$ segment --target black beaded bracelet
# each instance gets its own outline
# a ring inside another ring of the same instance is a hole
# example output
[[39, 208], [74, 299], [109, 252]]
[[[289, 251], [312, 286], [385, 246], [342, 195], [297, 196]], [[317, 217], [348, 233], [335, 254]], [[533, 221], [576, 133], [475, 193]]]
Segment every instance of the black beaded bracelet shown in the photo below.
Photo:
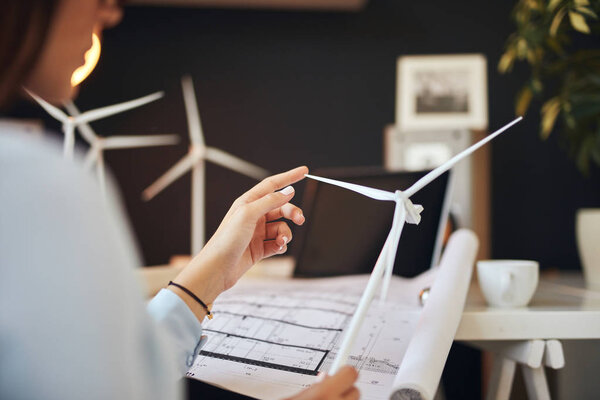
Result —
[[179, 288], [180, 289], [190, 296], [204, 308], [206, 312], [209, 319], [212, 319], [213, 317], [210, 310], [209, 306], [208, 306], [199, 298], [192, 292], [188, 289], [183, 286], [172, 281], [169, 281], [168, 286], [172, 285]]

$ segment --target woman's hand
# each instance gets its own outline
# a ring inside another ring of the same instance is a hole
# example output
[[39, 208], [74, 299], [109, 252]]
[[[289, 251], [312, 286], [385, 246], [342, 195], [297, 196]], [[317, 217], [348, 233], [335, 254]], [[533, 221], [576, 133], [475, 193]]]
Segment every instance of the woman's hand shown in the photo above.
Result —
[[[221, 292], [233, 286], [242, 275], [255, 263], [267, 257], [287, 251], [287, 245], [292, 239], [291, 230], [285, 221], [277, 221], [282, 218], [290, 220], [299, 225], [305, 223], [301, 209], [289, 203], [296, 191], [290, 185], [302, 179], [308, 171], [308, 167], [299, 167], [287, 172], [266, 178], [235, 201], [215, 233], [202, 250], [177, 277], [175, 281], [193, 292], [206, 303], [212, 303]], [[169, 289], [177, 293], [190, 307], [201, 320], [204, 316], [204, 310], [176, 287], [170, 286]]]
[[346, 366], [340, 369], [338, 373], [332, 376], [327, 376], [321, 381], [313, 385], [299, 394], [286, 400], [358, 400], [361, 394], [354, 385], [358, 377], [357, 371], [352, 366]]
[[291, 184], [303, 179], [308, 172], [308, 167], [299, 167], [292, 170], [265, 179], [235, 201], [215, 233], [200, 254], [200, 258], [218, 258], [221, 263], [217, 266], [224, 278], [223, 291], [232, 287], [243, 274], [254, 264], [264, 258], [283, 253], [287, 250], [287, 245], [292, 239], [291, 230], [285, 221], [276, 221], [282, 219], [288, 219], [301, 226], [304, 222], [302, 210], [288, 202], [294, 197], [295, 191]]

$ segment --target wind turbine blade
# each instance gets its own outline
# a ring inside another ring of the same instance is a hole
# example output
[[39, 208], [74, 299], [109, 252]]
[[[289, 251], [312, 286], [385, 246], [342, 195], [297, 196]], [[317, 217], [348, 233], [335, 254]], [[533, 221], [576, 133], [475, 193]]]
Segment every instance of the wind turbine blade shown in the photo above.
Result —
[[204, 146], [205, 144], [203, 131], [194, 88], [192, 79], [189, 75], [185, 75], [181, 81], [182, 88], [190, 138], [192, 144]]
[[75, 118], [75, 124], [80, 124], [89, 122], [126, 111], [146, 104], [154, 101], [164, 96], [164, 92], [157, 92], [152, 94], [136, 99], [88, 111]]
[[181, 159], [146, 189], [142, 192], [142, 198], [147, 201], [150, 200], [172, 183], [192, 168], [196, 162], [199, 162], [200, 158], [192, 153], [189, 153]]
[[385, 302], [392, 276], [399, 242], [406, 220], [407, 211], [403, 203], [397, 201], [395, 211], [393, 224], [391, 230], [391, 240], [388, 244], [387, 240], [384, 246], [386, 251], [386, 268], [384, 272], [380, 301]]
[[185, 104], [185, 115], [187, 116], [188, 126], [188, 130], [190, 134], [190, 140], [193, 144], [203, 146], [205, 145], [204, 140], [204, 133], [202, 130], [202, 122], [200, 119], [200, 111], [198, 111], [198, 103], [196, 100], [196, 93], [194, 90], [194, 83], [191, 76], [185, 75], [181, 80], [181, 88], [183, 92], [183, 101]]
[[395, 201], [395, 193], [359, 185], [317, 176], [306, 174], [306, 177], [320, 181], [337, 186], [356, 192], [363, 195], [377, 200], [390, 201]]
[[64, 124], [69, 120], [69, 116], [57, 107], [49, 103], [29, 90], [25, 89], [26, 92], [50, 115]]
[[179, 142], [179, 136], [174, 134], [170, 135], [152, 135], [130, 136], [113, 136], [102, 139], [102, 145], [104, 149], [120, 149], [131, 148], [146, 147], [168, 145], [172, 145]]
[[457, 163], [481, 147], [486, 144], [523, 119], [524, 118], [520, 116], [488, 136], [456, 155], [440, 166], [431, 171], [420, 179], [408, 189], [404, 192], [407, 197], [410, 197], [420, 190], [435, 179], [451, 168]]
[[89, 170], [97, 160], [100, 152], [100, 149], [96, 146], [91, 146], [88, 150], [85, 156], [83, 164], [84, 165], [84, 169]]
[[63, 146], [63, 154], [66, 160], [72, 160], [73, 158], [75, 142], [75, 128], [73, 124], [69, 121], [63, 125], [64, 134], [65, 134]]
[[[97, 140], [98, 136], [93, 130], [89, 124], [84, 123], [77, 126], [77, 127], [81, 134], [84, 139], [91, 145]], [[81, 113], [80, 111], [72, 101], [67, 101], [64, 105], [69, 114], [73, 117], [78, 117]]]
[[207, 147], [206, 149], [205, 158], [210, 161], [224, 167], [235, 171], [241, 174], [260, 180], [269, 175], [268, 171], [251, 163], [241, 159], [217, 148]]

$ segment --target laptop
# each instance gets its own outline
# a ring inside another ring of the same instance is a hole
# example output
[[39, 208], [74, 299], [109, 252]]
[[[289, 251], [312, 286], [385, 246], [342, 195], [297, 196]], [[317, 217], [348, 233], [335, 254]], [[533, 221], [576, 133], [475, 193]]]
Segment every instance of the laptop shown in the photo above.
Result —
[[[295, 236], [294, 254], [296, 259], [295, 277], [323, 277], [371, 273], [391, 227], [395, 203], [375, 200], [345, 189], [307, 178], [302, 207], [307, 221]], [[450, 172], [447, 172], [411, 197], [412, 203], [424, 205], [420, 225], [405, 224], [399, 243], [393, 274], [405, 277], [413, 277], [439, 263], [445, 227], [449, 212]], [[348, 169], [325, 169], [312, 172], [316, 175], [390, 191], [405, 190], [429, 171], [411, 172], [389, 172], [381, 168], [352, 168]]]

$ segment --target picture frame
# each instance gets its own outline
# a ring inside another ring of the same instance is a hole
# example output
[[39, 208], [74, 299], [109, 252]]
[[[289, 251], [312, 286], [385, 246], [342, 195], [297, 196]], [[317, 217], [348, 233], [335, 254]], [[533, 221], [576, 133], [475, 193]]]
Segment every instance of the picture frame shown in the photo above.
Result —
[[487, 67], [486, 57], [481, 54], [458, 54], [456, 55], [437, 55], [403, 56], [398, 58], [397, 67], [396, 126], [405, 131], [469, 129], [484, 130], [488, 124]]

